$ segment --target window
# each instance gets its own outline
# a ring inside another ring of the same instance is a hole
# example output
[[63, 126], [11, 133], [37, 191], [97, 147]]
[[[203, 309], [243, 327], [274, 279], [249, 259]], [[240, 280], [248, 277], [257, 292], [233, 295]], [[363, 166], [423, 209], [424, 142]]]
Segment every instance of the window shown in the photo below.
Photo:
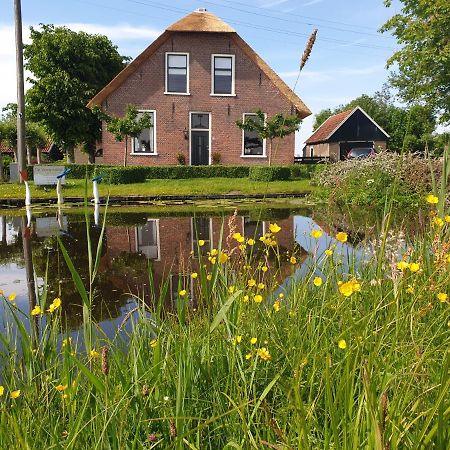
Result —
[[[199, 253], [204, 254], [211, 250], [211, 239], [212, 231], [211, 222], [210, 218], [202, 217], [196, 217], [191, 219], [192, 243], [193, 256], [196, 258], [199, 256]], [[204, 241], [204, 246], [199, 246], [198, 243], [199, 239]]]
[[146, 224], [142, 226], [137, 227], [137, 237], [136, 241], [137, 245], [137, 251], [148, 257], [146, 258], [157, 260], [159, 259], [159, 221], [156, 219], [148, 219]]
[[[265, 140], [261, 139], [258, 135], [256, 131], [251, 131], [243, 130], [243, 151], [242, 156], [258, 156], [265, 157]], [[246, 113], [242, 115], [244, 123], [247, 119], [251, 119], [255, 121], [259, 118], [256, 114]]]
[[166, 93], [181, 94], [189, 94], [189, 72], [188, 68], [189, 64], [189, 53], [166, 53]]
[[234, 95], [234, 71], [235, 67], [234, 60], [234, 55], [212, 55], [212, 95]]
[[147, 112], [150, 116], [151, 127], [143, 129], [139, 135], [133, 139], [133, 154], [156, 154], [155, 127], [156, 111], [139, 111], [138, 118], [141, 117], [144, 112]]

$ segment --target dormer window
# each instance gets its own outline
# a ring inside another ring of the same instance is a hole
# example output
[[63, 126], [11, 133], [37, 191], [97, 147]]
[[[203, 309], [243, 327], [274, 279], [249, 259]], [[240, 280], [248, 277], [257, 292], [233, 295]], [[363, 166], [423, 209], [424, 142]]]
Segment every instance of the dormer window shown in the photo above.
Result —
[[166, 79], [165, 94], [189, 94], [189, 53], [178, 53], [166, 53]]
[[212, 90], [211, 95], [235, 95], [235, 55], [230, 55], [212, 54]]

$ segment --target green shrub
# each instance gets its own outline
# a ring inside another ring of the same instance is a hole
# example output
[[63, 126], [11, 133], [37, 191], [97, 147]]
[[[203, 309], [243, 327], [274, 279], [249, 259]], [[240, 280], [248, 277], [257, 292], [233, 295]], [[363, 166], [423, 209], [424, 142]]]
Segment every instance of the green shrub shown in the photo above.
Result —
[[217, 177], [232, 178], [244, 178], [249, 176], [249, 166], [145, 166], [147, 179], [178, 179], [201, 178], [213, 178]]
[[291, 176], [291, 172], [290, 167], [286, 166], [254, 166], [250, 168], [249, 177], [251, 180], [258, 181], [273, 181], [288, 180]]
[[140, 183], [145, 182], [146, 178], [146, 172], [145, 167], [133, 166], [127, 167], [115, 167], [109, 168], [105, 170], [105, 181], [114, 184], [123, 184]]

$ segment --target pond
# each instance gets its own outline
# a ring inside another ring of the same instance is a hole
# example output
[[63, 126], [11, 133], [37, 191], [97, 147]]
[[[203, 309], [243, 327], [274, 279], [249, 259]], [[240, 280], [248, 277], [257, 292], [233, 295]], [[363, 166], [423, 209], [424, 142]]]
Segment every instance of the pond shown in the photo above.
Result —
[[[144, 298], [148, 303], [152, 295], [158, 297], [166, 280], [165, 306], [169, 309], [173, 307], [180, 287], [191, 290], [191, 272], [198, 270], [198, 251], [206, 255], [222, 241], [224, 246], [237, 246], [231, 237], [233, 233], [241, 233], [246, 239], [255, 238], [255, 253], [259, 243], [258, 238], [269, 230], [270, 223], [277, 223], [282, 229], [276, 236], [281, 255], [277, 261], [266, 261], [269, 268], [276, 266], [280, 289], [286, 288], [290, 280], [305, 277], [326, 248], [334, 247], [336, 257], [344, 260], [341, 269], [345, 273], [348, 264], [361, 256], [359, 248], [349, 242], [342, 244], [333, 239], [337, 229], [331, 224], [314, 221], [311, 209], [297, 207], [289, 208], [266, 204], [238, 208], [233, 215], [233, 209], [193, 209], [172, 211], [170, 206], [157, 211], [146, 208], [110, 208], [107, 213], [98, 276], [95, 285], [95, 300], [92, 311], [93, 318], [107, 335], [113, 335], [129, 312], [136, 307], [138, 298]], [[70, 209], [57, 214], [51, 209], [33, 213], [33, 217], [19, 216], [0, 216], [1, 239], [0, 244], [0, 288], [7, 298], [13, 291], [16, 295], [15, 304], [27, 313], [35, 301], [35, 293], [39, 295], [47, 277], [48, 301], [56, 297], [61, 297], [64, 321], [69, 332], [76, 332], [82, 322], [81, 302], [58, 243], [57, 236], [61, 239], [83, 280], [87, 281], [88, 269], [85, 215], [81, 210]], [[91, 210], [89, 229], [94, 250], [101, 237], [103, 210], [96, 218]], [[2, 301], [0, 308], [2, 320], [0, 331], [4, 331], [10, 317]], [[318, 240], [310, 236], [311, 229], [320, 229], [323, 234]], [[289, 255], [296, 255], [297, 265], [290, 264]], [[149, 273], [154, 289], [150, 288]], [[30, 277], [27, 283], [27, 264]], [[316, 270], [320, 273], [320, 263]]]

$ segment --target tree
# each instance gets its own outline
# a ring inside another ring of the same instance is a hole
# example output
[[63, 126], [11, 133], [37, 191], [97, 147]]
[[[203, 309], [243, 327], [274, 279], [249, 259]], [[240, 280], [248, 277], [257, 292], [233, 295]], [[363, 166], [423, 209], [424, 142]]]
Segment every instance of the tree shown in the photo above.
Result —
[[380, 126], [390, 135], [388, 146], [390, 150], [400, 152], [404, 150], [419, 151], [424, 151], [426, 145], [433, 141], [431, 136], [436, 126], [436, 119], [431, 109], [425, 106], [419, 105], [415, 105], [409, 108], [404, 108], [394, 105], [394, 101], [385, 86], [381, 91], [376, 92], [372, 97], [364, 94], [345, 105], [341, 105], [334, 109], [326, 109], [319, 112], [315, 117], [313, 128], [316, 129], [330, 116], [359, 106]]
[[85, 148], [93, 149], [101, 134], [101, 128], [99, 120], [86, 106], [89, 99], [109, 82], [125, 65], [129, 59], [120, 55], [116, 48], [106, 36], [71, 31], [67, 28], [41, 24], [39, 29], [31, 28], [31, 44], [25, 45], [24, 52], [26, 67], [34, 76], [30, 80], [32, 86], [27, 93], [27, 115], [33, 120], [43, 125], [54, 142], [68, 153], [68, 161], [73, 163], [73, 150], [76, 145], [81, 145]]
[[270, 119], [266, 119], [265, 114], [260, 108], [255, 113], [257, 119], [247, 118], [243, 121], [240, 120], [236, 121], [236, 125], [241, 129], [247, 131], [255, 131], [260, 139], [269, 139], [269, 146], [268, 165], [271, 165], [273, 145], [274, 139], [278, 138], [282, 139], [298, 130], [301, 120], [297, 115], [284, 115], [280, 113], [276, 114]]
[[128, 146], [128, 139], [138, 137], [142, 130], [152, 127], [150, 115], [149, 113], [140, 113], [134, 105], [127, 105], [126, 114], [122, 117], [110, 116], [104, 112], [97, 106], [92, 109], [93, 113], [99, 120], [103, 120], [106, 124], [107, 131], [113, 134], [114, 138], [119, 142], [125, 142], [125, 150], [123, 162], [124, 168], [127, 164]]
[[[391, 75], [391, 82], [399, 91], [402, 98], [407, 102], [412, 104], [418, 101], [426, 105], [437, 112], [442, 123], [450, 123], [450, 42], [449, 36], [450, 24], [450, 2], [446, 0], [435, 0], [431, 1], [417, 0], [400, 0], [403, 5], [401, 13], [395, 15], [385, 23], [381, 29], [382, 32], [391, 31], [402, 48], [394, 53], [387, 63], [388, 67], [397, 65], [398, 71]], [[384, 0], [387, 7], [391, 6], [392, 0]]]

